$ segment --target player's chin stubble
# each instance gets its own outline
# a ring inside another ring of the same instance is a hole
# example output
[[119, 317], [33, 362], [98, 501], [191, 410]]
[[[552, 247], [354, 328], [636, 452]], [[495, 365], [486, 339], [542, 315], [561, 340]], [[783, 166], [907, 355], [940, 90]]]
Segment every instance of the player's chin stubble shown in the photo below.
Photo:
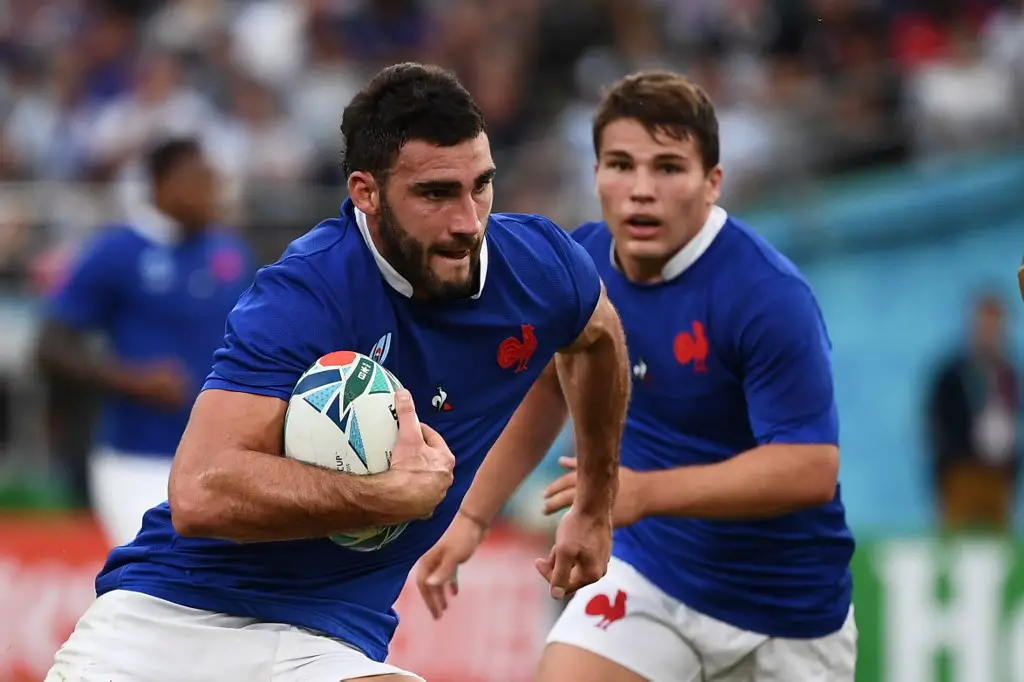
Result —
[[456, 299], [469, 297], [476, 293], [479, 279], [479, 260], [482, 240], [467, 240], [467, 243], [449, 244], [444, 246], [454, 250], [467, 248], [470, 252], [470, 267], [466, 277], [455, 281], [443, 280], [430, 268], [430, 252], [427, 246], [414, 238], [401, 226], [388, 202], [382, 197], [379, 225], [379, 234], [384, 258], [412, 285], [417, 297], [436, 299]]

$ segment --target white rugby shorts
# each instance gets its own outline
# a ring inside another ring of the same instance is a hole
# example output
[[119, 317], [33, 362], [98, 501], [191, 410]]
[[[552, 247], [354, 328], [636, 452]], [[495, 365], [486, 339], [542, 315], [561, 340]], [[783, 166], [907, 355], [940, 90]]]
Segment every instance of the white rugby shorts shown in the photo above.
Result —
[[360, 651], [338, 640], [290, 625], [261, 622], [251, 618], [237, 617], [189, 608], [147, 595], [126, 591], [113, 591], [99, 597], [80, 619], [73, 633], [57, 653], [44, 682], [336, 682], [375, 675], [398, 674], [423, 682], [422, 678], [390, 665], [373, 661]]
[[111, 546], [117, 546], [131, 542], [139, 532], [145, 512], [168, 499], [168, 483], [172, 458], [127, 453], [106, 448], [101, 448], [89, 454], [88, 469], [93, 511]]
[[628, 564], [613, 557], [605, 577], [578, 592], [567, 606], [549, 634], [547, 642], [568, 644], [597, 654], [653, 682], [854, 682], [857, 634], [852, 608], [840, 631], [818, 639], [782, 639], [742, 630], [691, 609], [659, 589]]

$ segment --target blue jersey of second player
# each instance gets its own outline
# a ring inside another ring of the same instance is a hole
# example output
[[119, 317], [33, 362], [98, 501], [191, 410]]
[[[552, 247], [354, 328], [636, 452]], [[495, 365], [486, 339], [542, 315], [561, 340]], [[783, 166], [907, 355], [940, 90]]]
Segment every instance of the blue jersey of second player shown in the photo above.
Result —
[[199, 393], [224, 334], [225, 319], [251, 280], [251, 264], [247, 249], [234, 235], [222, 232], [207, 232], [179, 241], [169, 220], [155, 213], [144, 222], [106, 227], [91, 241], [73, 266], [69, 276], [49, 303], [47, 315], [71, 327], [104, 335], [119, 360], [138, 365], [169, 359], [178, 362], [187, 373], [192, 393], [182, 408], [171, 411], [152, 407], [125, 396], [105, 396], [96, 433], [97, 445], [136, 455], [173, 456], [186, 423], [194, 397]]
[[495, 215], [490, 218], [481, 259], [481, 285], [476, 297], [447, 302], [410, 300], [411, 287], [373, 250], [364, 219], [346, 200], [340, 220], [328, 220], [292, 244], [278, 262], [261, 270], [228, 319], [224, 347], [218, 352], [206, 387], [245, 392], [287, 400], [299, 376], [322, 355], [343, 349], [372, 354], [412, 392], [420, 420], [438, 430], [457, 458], [453, 484], [430, 520], [411, 523], [393, 543], [373, 553], [345, 549], [326, 539], [246, 544], [180, 537], [174, 533], [166, 503], [147, 512], [139, 535], [131, 544], [114, 550], [97, 580], [97, 592], [130, 589], [196, 608], [300, 626], [336, 637], [383, 661], [398, 620], [392, 608], [416, 560], [434, 544], [448, 526], [485, 455], [541, 371], [558, 349], [571, 343], [586, 326], [600, 296], [600, 281], [589, 255], [561, 229], [540, 216]]
[[[625, 328], [633, 376], [633, 388], [622, 448], [622, 465], [643, 471], [716, 463], [757, 446], [772, 443], [838, 443], [838, 418], [833, 396], [830, 344], [814, 295], [796, 267], [755, 234], [716, 206], [700, 233], [665, 267], [661, 284], [631, 284], [614, 265], [611, 234], [604, 223], [585, 224], [572, 233], [592, 256]], [[615, 533], [614, 553], [670, 595], [699, 611], [740, 628], [779, 637], [814, 638], [839, 630], [848, 614], [853, 586], [848, 564], [854, 547], [838, 488], [834, 500], [824, 506], [770, 519], [747, 521], [650, 517]]]

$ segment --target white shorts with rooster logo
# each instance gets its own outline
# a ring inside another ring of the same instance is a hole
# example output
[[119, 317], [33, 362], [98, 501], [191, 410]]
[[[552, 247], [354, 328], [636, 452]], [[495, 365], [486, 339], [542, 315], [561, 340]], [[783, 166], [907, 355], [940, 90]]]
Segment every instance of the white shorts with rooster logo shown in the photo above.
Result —
[[568, 605], [548, 636], [548, 643], [568, 644], [594, 653], [654, 682], [854, 682], [857, 632], [852, 610], [841, 630], [822, 638], [806, 640], [774, 638], [742, 630], [694, 610], [663, 592], [625, 562], [612, 557], [607, 574], [602, 580], [579, 591]]

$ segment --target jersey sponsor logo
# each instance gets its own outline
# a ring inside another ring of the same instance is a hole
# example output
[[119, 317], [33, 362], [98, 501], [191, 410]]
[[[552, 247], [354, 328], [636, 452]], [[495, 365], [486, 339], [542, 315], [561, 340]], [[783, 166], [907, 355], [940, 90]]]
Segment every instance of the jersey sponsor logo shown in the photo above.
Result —
[[497, 361], [500, 367], [507, 369], [514, 367], [516, 373], [522, 372], [528, 368], [528, 362], [536, 350], [538, 343], [534, 331], [534, 326], [524, 323], [521, 327], [521, 338], [509, 337], [502, 341], [498, 348]]
[[599, 616], [600, 620], [595, 626], [600, 629], [605, 630], [613, 623], [625, 617], [627, 596], [624, 591], [618, 590], [613, 601], [606, 594], [599, 594], [593, 597], [587, 604], [585, 608], [585, 613], [590, 616]]
[[677, 361], [682, 365], [693, 364], [695, 373], [707, 373], [706, 361], [709, 353], [709, 346], [705, 332], [704, 324], [695, 320], [692, 324], [692, 331], [682, 331], [676, 335], [673, 346], [674, 354]]
[[453, 410], [452, 406], [448, 401], [448, 395], [444, 388], [438, 385], [436, 392], [432, 398], [431, 403], [434, 408], [439, 412], [443, 412]]

